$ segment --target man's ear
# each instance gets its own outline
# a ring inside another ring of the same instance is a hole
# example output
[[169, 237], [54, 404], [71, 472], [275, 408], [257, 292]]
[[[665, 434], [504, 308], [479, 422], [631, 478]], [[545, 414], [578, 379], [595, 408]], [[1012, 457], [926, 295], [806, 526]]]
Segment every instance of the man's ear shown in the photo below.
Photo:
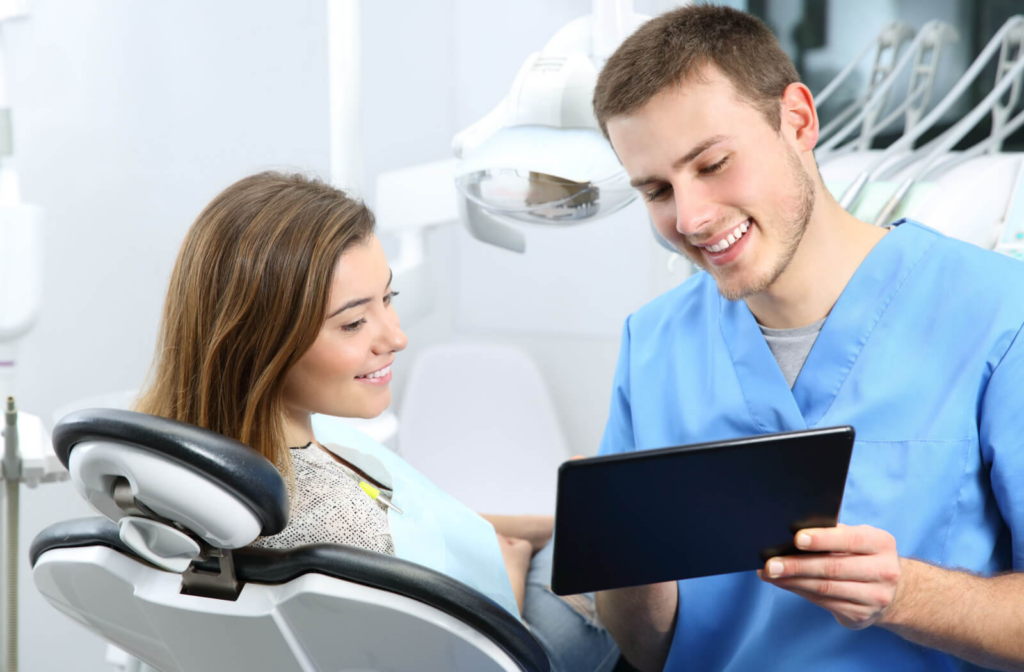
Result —
[[799, 148], [804, 151], [812, 151], [817, 143], [819, 135], [819, 121], [812, 94], [804, 84], [796, 82], [787, 86], [782, 95], [781, 108], [781, 121], [782, 131], [792, 135], [798, 144]]

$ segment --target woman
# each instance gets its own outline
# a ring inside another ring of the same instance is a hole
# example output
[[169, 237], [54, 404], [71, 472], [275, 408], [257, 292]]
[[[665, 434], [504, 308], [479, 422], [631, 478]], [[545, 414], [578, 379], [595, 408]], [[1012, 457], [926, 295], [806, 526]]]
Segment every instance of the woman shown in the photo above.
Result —
[[336, 189], [307, 177], [268, 172], [243, 179], [223, 191], [204, 209], [187, 234], [175, 266], [164, 311], [152, 382], [138, 403], [138, 410], [207, 428], [251, 446], [272, 461], [291, 484], [290, 524], [281, 534], [256, 540], [256, 546], [279, 548], [321, 542], [343, 543], [397, 556], [443, 571], [483, 592], [525, 620], [548, 653], [554, 671], [607, 671], [619, 657], [610, 636], [597, 624], [591, 597], [579, 596], [564, 600], [550, 593], [552, 519], [547, 517], [478, 516], [425, 480], [400, 458], [363, 436], [351, 434], [338, 445], [319, 443], [314, 433], [312, 415], [371, 418], [381, 414], [390, 403], [391, 364], [407, 343], [392, 302], [391, 274], [368, 208]]

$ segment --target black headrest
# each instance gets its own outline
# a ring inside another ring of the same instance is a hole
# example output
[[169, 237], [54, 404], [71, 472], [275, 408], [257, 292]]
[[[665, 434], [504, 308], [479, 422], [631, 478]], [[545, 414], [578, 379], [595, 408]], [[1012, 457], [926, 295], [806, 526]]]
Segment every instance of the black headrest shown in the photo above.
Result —
[[55, 451], [62, 464], [68, 468], [71, 450], [78, 443], [91, 440], [110, 440], [128, 443], [164, 456], [199, 473], [220, 485], [248, 506], [262, 523], [261, 535], [268, 536], [281, 532], [288, 523], [289, 501], [284, 479], [272, 463], [254, 450], [239, 442], [214, 432], [181, 422], [141, 413], [116, 409], [87, 409], [68, 414], [55, 425], [52, 436]]
[[[387, 591], [417, 600], [452, 616], [472, 627], [497, 645], [529, 672], [549, 672], [550, 666], [546, 655], [538, 643], [519, 621], [496, 603], [464, 584], [448, 576], [408, 561], [347, 545], [325, 543], [303, 546], [288, 550], [245, 548], [232, 551], [236, 576], [240, 581], [275, 585], [285, 583], [307, 573], [316, 573]], [[30, 560], [33, 567], [42, 554], [52, 549], [95, 546], [107, 546], [137, 560], [137, 556], [119, 540], [117, 525], [105, 518], [87, 518], [56, 523], [43, 530], [34, 540], [30, 549]], [[217, 567], [210, 562], [198, 564], [200, 568], [215, 572]]]

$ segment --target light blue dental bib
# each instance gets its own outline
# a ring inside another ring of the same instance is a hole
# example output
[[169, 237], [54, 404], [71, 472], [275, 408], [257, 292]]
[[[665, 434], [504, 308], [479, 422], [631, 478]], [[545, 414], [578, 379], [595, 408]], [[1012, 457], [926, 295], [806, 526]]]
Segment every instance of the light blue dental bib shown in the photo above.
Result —
[[392, 451], [334, 416], [313, 415], [312, 423], [315, 435], [321, 444], [337, 444], [357, 451], [379, 462], [388, 472], [394, 487], [393, 503], [402, 513], [389, 509], [388, 519], [397, 557], [443, 573], [471, 587], [490, 598], [519, 619], [519, 612], [493, 526], [463, 504], [437, 487]]

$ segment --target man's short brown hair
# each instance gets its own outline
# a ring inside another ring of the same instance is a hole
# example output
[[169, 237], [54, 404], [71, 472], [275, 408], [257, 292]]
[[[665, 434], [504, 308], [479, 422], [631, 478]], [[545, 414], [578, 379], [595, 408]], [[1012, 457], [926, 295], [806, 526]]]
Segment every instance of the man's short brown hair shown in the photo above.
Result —
[[786, 87], [800, 79], [797, 71], [768, 27], [754, 16], [728, 7], [709, 5], [690, 5], [663, 14], [646, 23], [624, 41], [609, 59], [599, 75], [593, 99], [594, 112], [603, 133], [607, 136], [607, 121], [612, 117], [629, 114], [641, 108], [666, 87], [699, 78], [707, 66], [714, 66], [728, 78], [739, 94], [750, 101], [777, 132], [781, 127], [780, 99]]

